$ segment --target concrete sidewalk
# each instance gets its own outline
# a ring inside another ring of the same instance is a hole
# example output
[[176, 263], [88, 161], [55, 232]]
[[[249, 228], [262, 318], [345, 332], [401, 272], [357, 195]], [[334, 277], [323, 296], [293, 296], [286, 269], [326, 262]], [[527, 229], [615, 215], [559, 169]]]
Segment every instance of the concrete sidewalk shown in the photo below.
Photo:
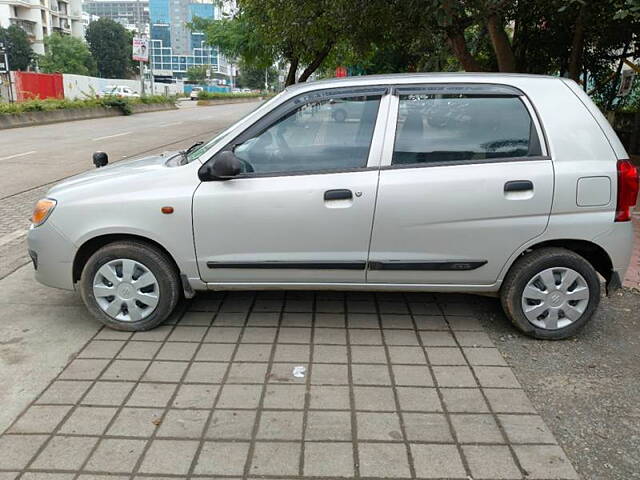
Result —
[[[97, 328], [79, 306], [55, 307], [56, 297], [62, 304], [77, 303], [75, 296], [36, 298], [43, 292], [33, 292], [44, 316], [64, 315], [74, 333], [74, 341], [55, 345], [66, 337], [51, 320], [34, 319], [42, 339], [38, 364], [50, 375], [53, 351], [74, 349], [74, 345], [92, 337], [79, 352], [0, 437], [0, 479], [4, 479], [175, 478], [364, 478], [517, 479], [572, 479], [578, 477], [556, 440], [527, 398], [515, 376], [476, 318], [479, 314], [499, 308], [494, 300], [457, 295], [296, 292], [210, 294], [198, 296], [175, 321], [150, 332], [133, 334]], [[16, 290], [5, 298], [19, 298], [17, 290], [32, 287], [24, 269], [9, 277]], [[4, 320], [32, 317], [34, 312], [17, 305]], [[294, 376], [295, 367], [305, 367], [304, 377]], [[3, 408], [13, 402], [10, 394], [2, 399]]]

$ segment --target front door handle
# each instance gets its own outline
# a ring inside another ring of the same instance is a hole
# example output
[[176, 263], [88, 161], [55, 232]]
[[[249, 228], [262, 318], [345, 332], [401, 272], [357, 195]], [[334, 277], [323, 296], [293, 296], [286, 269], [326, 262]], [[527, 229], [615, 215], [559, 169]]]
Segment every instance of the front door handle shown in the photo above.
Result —
[[515, 192], [528, 191], [533, 190], [534, 186], [532, 182], [528, 180], [515, 180], [513, 181], [509, 181], [505, 183], [504, 188], [504, 192]]
[[332, 189], [334, 190], [329, 190], [324, 193], [324, 201], [339, 200], [348, 200], [353, 198], [353, 194], [351, 190], [347, 189]]

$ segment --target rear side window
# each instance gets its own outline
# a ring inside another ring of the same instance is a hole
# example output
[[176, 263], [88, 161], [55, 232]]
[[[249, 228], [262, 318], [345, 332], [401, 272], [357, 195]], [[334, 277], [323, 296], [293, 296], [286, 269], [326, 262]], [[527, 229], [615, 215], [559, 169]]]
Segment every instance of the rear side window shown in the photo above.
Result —
[[447, 94], [413, 94], [400, 96], [396, 135], [392, 164], [406, 164], [439, 163], [535, 156], [541, 155], [540, 144], [535, 127], [527, 109], [518, 96], [506, 96]]

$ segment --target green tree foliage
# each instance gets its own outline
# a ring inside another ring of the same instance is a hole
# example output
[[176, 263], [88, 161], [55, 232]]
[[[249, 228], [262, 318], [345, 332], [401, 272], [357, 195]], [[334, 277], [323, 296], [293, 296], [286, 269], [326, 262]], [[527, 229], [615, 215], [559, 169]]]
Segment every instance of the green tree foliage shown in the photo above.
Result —
[[127, 78], [132, 74], [131, 65], [132, 47], [130, 34], [122, 25], [108, 18], [101, 18], [90, 23], [86, 32], [86, 37], [91, 53], [96, 61], [98, 75], [105, 78]]
[[30, 66], [34, 58], [34, 56], [27, 33], [16, 25], [12, 25], [7, 28], [0, 28], [0, 43], [4, 43], [8, 56], [9, 66], [11, 70], [19, 70], [24, 71]]
[[270, 88], [274, 87], [277, 82], [278, 73], [272, 66], [264, 68], [259, 68], [241, 61], [239, 68], [239, 75], [237, 79], [237, 86], [240, 88], [248, 88], [254, 90], [265, 90], [265, 70], [267, 73], [267, 82]]
[[85, 42], [78, 38], [67, 35], [62, 35], [56, 33], [45, 38], [45, 54], [39, 58], [39, 65], [42, 71], [48, 73], [56, 72], [77, 74], [84, 75], [95, 75], [96, 71], [96, 63], [91, 54]]
[[198, 84], [206, 82], [207, 78], [206, 76], [207, 66], [195, 66], [187, 68], [187, 79], [189, 82]]

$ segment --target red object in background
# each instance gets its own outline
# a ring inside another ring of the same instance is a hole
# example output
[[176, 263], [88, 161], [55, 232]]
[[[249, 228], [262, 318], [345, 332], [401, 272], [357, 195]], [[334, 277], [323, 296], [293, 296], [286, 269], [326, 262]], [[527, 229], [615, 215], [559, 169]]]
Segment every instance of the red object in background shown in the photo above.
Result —
[[347, 68], [345, 67], [337, 67], [335, 71], [335, 76], [340, 78], [341, 77], [347, 77]]
[[41, 99], [50, 98], [64, 98], [63, 75], [58, 73], [54, 74], [45, 74], [29, 72], [21, 72], [17, 71], [15, 74], [15, 87], [17, 94], [17, 101], [23, 101], [37, 98]]

